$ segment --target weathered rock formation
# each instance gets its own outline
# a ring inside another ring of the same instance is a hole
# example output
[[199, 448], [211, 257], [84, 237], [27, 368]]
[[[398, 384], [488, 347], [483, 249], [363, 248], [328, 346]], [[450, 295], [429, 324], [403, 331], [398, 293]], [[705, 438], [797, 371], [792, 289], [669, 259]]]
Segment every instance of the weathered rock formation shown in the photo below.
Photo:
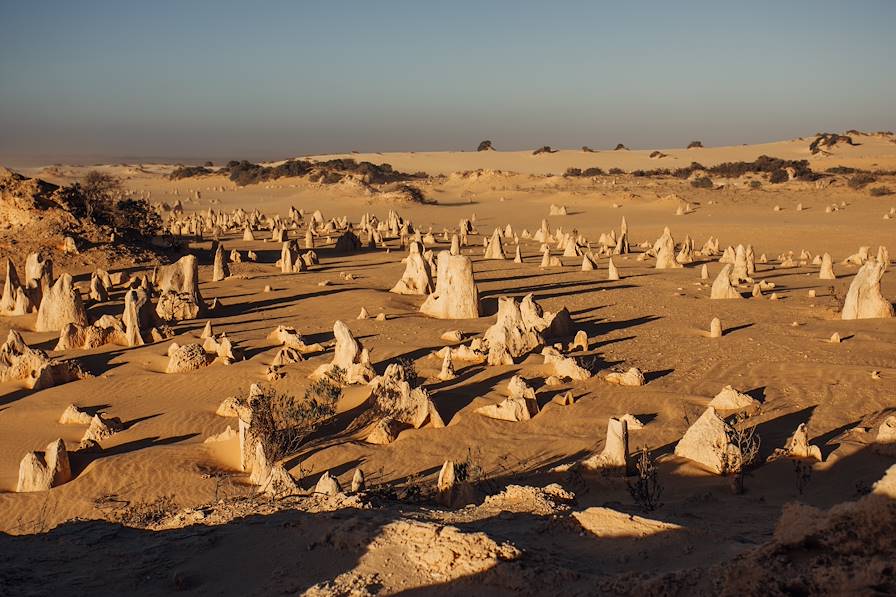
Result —
[[711, 290], [711, 299], [738, 299], [742, 298], [740, 293], [735, 286], [732, 285], [731, 274], [733, 265], [727, 263], [722, 269], [713, 283]]
[[38, 390], [81, 379], [88, 376], [74, 361], [59, 361], [48, 357], [45, 352], [28, 347], [18, 332], [11, 330], [5, 343], [0, 346], [0, 382], [11, 381], [19, 381], [24, 383], [28, 388]]
[[73, 323], [84, 326], [88, 324], [87, 314], [79, 291], [73, 287], [73, 281], [71, 275], [64, 273], [43, 295], [38, 312], [34, 330], [42, 332], [51, 331], [60, 331], [67, 323]]
[[344, 382], [350, 384], [368, 383], [376, 376], [369, 360], [369, 354], [353, 336], [347, 325], [337, 320], [334, 324], [334, 332], [336, 343], [333, 361], [328, 364], [321, 365], [311, 374], [310, 379], [321, 379], [335, 376], [338, 380], [337, 370], [341, 371], [344, 378]]
[[490, 418], [514, 422], [528, 420], [537, 414], [540, 410], [536, 400], [534, 390], [519, 376], [514, 376], [508, 384], [508, 397], [498, 404], [492, 404], [477, 408], [476, 412]]
[[473, 275], [472, 263], [468, 257], [461, 255], [453, 255], [449, 252], [445, 251], [439, 253], [437, 263], [437, 277], [435, 291], [427, 297], [420, 309], [422, 313], [438, 319], [471, 319], [479, 317], [479, 305], [478, 292]]
[[606, 470], [617, 471], [624, 475], [627, 471], [629, 463], [628, 458], [629, 451], [628, 446], [628, 421], [623, 418], [610, 418], [608, 422], [606, 440], [602, 452], [587, 459], [581, 463], [584, 468], [592, 470]]
[[432, 276], [432, 264], [424, 258], [422, 245], [417, 242], [411, 242], [409, 248], [409, 255], [403, 260], [406, 265], [405, 270], [400, 280], [389, 290], [393, 293], [407, 295], [428, 295], [433, 291], [434, 287]]
[[157, 268], [154, 274], [153, 285], [161, 294], [155, 311], [159, 317], [166, 321], [178, 321], [194, 319], [205, 310], [206, 306], [200, 293], [198, 275], [198, 259], [192, 255], [185, 255], [173, 264]]
[[[378, 420], [374, 430], [367, 438], [368, 442], [377, 444], [388, 443], [393, 440], [402, 429], [413, 428], [417, 429], [427, 425], [438, 428], [445, 426], [443, 421], [424, 388], [412, 388], [409, 380], [405, 379], [405, 369], [397, 364], [389, 364], [383, 375], [375, 378], [370, 382], [371, 395], [369, 400], [371, 411]], [[389, 433], [382, 432], [389, 429]]]
[[685, 433], [676, 446], [674, 454], [692, 460], [719, 474], [725, 472], [731, 455], [738, 450], [730, 441], [730, 434], [732, 430], [728, 424], [717, 415], [714, 408], [710, 406]]
[[20, 463], [16, 492], [23, 492], [44, 491], [68, 482], [72, 478], [68, 454], [63, 440], [59, 439], [48, 444], [44, 453], [28, 452]]
[[885, 264], [874, 258], [869, 258], [857, 273], [850, 286], [844, 301], [841, 318], [845, 320], [894, 317], [894, 310], [892, 304], [882, 296], [880, 285], [882, 277], [885, 271]]

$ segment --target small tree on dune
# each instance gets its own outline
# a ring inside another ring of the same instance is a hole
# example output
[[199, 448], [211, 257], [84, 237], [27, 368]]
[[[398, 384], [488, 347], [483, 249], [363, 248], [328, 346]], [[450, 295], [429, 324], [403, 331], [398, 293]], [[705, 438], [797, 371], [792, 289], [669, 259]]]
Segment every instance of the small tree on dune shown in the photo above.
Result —
[[80, 191], [85, 215], [92, 221], [103, 220], [113, 206], [115, 200], [123, 194], [123, 187], [120, 179], [111, 175], [96, 170], [92, 170], [86, 173], [80, 184]]

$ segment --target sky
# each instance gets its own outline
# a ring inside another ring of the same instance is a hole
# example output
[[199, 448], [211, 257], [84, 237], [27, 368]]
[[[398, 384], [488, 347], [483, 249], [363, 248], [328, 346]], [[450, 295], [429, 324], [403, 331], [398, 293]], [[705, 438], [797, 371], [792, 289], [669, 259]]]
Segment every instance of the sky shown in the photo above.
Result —
[[349, 151], [472, 150], [486, 138], [499, 150], [522, 150], [541, 146], [610, 148], [619, 143], [642, 149], [680, 147], [695, 139], [714, 146], [771, 141], [827, 131], [896, 129], [896, 2], [890, 0], [664, 1], [364, 1], [98, 1], [0, 0], [0, 163], [77, 161], [270, 159]]

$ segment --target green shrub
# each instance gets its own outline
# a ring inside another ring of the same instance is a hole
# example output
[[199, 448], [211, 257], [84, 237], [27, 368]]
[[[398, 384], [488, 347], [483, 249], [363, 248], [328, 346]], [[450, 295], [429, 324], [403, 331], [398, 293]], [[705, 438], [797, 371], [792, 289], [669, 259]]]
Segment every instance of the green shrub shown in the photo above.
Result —
[[701, 176], [691, 181], [691, 186], [695, 188], [706, 189], [710, 189], [714, 188], [714, 183], [709, 177], [705, 176]]
[[883, 186], [875, 187], [869, 189], [869, 194], [874, 197], [886, 196], [894, 193], [889, 187]]

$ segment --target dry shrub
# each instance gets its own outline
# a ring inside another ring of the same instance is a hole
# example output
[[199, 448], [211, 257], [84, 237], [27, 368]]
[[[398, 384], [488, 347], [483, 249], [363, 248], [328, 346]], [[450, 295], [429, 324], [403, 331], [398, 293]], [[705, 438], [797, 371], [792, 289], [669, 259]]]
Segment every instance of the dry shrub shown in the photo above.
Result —
[[876, 182], [877, 178], [874, 174], [862, 172], [864, 173], [858, 173], [852, 176], [847, 182], [847, 183], [850, 188], [858, 190], [863, 188], [869, 184]]
[[707, 176], [700, 176], [691, 181], [691, 186], [695, 188], [704, 189], [713, 189], [714, 185], [713, 181]]
[[731, 476], [732, 491], [737, 494], [742, 493], [744, 486], [743, 481], [745, 471], [758, 460], [761, 441], [755, 426], [747, 423], [749, 417], [740, 412], [731, 423], [731, 430], [728, 439], [734, 449], [726, 452], [723, 456], [723, 474]]
[[626, 481], [629, 491], [637, 506], [644, 512], [651, 512], [661, 505], [659, 501], [662, 494], [663, 488], [658, 478], [658, 473], [653, 459], [648, 448], [643, 446], [639, 452], [635, 466], [638, 474], [634, 482]]
[[305, 390], [304, 399], [299, 401], [289, 394], [280, 393], [268, 387], [262, 388], [262, 392], [251, 399], [241, 398], [251, 410], [251, 429], [262, 444], [266, 457], [273, 462], [296, 452], [306, 441], [326, 420], [334, 415], [337, 401], [341, 396], [344, 383], [344, 371], [336, 369], [326, 377], [312, 382]]
[[132, 503], [121, 499], [114, 495], [108, 495], [95, 499], [94, 507], [105, 512], [107, 517], [114, 522], [127, 526], [142, 528], [150, 527], [160, 523], [178, 509], [173, 495], [163, 495], [149, 501], [141, 501]]
[[786, 182], [790, 179], [787, 173], [782, 167], [771, 172], [769, 176], [769, 183], [774, 184], [778, 184]]

